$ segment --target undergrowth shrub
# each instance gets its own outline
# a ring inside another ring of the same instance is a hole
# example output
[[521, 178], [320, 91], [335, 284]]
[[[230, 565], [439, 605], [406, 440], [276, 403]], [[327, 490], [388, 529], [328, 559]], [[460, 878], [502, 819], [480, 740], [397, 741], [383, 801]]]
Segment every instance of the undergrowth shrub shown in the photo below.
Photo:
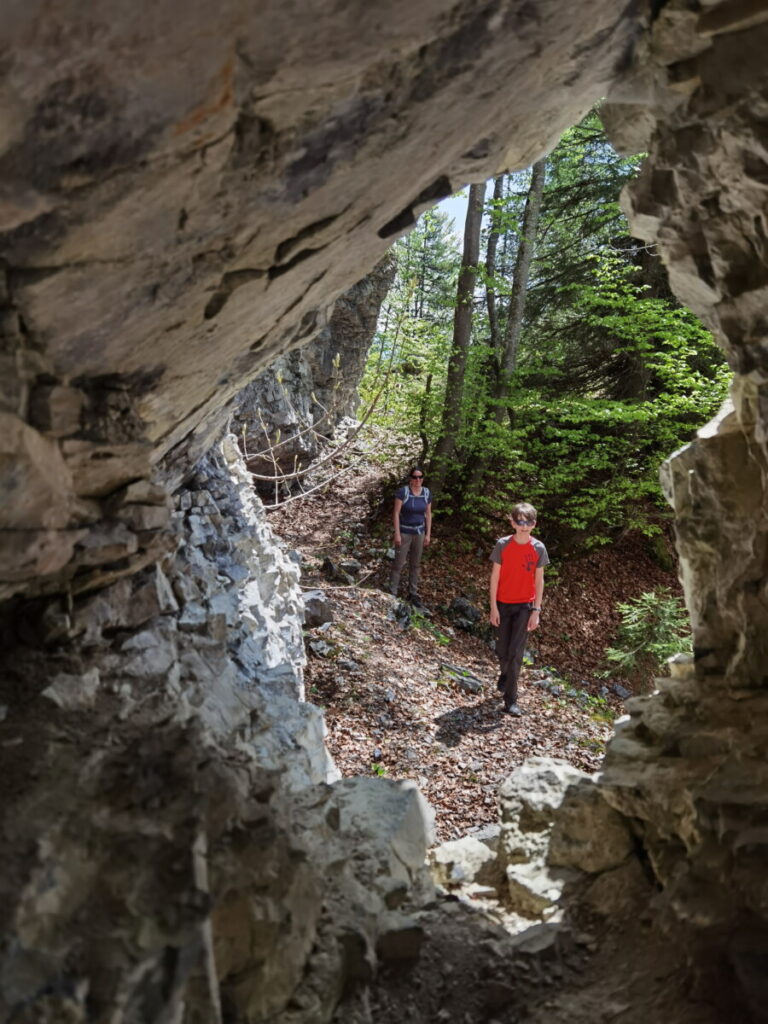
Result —
[[692, 639], [688, 614], [681, 599], [673, 595], [668, 588], [662, 587], [657, 590], [645, 593], [629, 601], [616, 604], [622, 618], [615, 646], [606, 649], [606, 659], [610, 664], [606, 675], [619, 675], [641, 685], [648, 683], [653, 675], [657, 674], [667, 659], [677, 653], [692, 653]]

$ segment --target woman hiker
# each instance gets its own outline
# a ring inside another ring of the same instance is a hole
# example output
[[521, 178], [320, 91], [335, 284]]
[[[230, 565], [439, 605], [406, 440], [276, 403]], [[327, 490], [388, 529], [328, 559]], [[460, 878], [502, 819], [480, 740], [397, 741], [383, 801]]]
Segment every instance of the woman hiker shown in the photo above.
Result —
[[538, 629], [544, 586], [544, 568], [550, 561], [544, 544], [530, 535], [538, 519], [536, 509], [528, 503], [519, 503], [513, 506], [510, 519], [514, 532], [498, 540], [489, 558], [493, 564], [490, 582], [490, 624], [498, 628], [496, 650], [501, 670], [497, 686], [503, 695], [505, 713], [519, 717], [522, 713], [517, 704], [518, 681], [528, 632]]
[[401, 575], [405, 562], [409, 559], [409, 575], [408, 600], [418, 609], [424, 608], [418, 593], [420, 565], [423, 547], [430, 545], [432, 515], [430, 490], [423, 485], [423, 471], [417, 466], [410, 471], [408, 484], [398, 489], [395, 496], [393, 516], [395, 557], [391, 573], [389, 590], [392, 595], [397, 595]]

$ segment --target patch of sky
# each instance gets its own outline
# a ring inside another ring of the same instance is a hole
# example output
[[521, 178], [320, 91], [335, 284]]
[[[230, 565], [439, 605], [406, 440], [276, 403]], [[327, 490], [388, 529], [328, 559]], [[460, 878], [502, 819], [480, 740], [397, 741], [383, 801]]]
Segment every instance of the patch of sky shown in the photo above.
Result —
[[[438, 209], [449, 216], [453, 222], [453, 232], [456, 242], [456, 246], [460, 251], [463, 246], [463, 237], [468, 203], [469, 185], [465, 188], [451, 196], [444, 199], [437, 205]], [[486, 200], [493, 196], [493, 178], [486, 183]]]

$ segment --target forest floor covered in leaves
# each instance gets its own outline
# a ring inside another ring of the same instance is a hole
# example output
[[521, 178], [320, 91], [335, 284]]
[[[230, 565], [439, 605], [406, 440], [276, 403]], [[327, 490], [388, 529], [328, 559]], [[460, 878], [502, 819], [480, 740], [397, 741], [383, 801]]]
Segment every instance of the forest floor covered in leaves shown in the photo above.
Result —
[[[541, 627], [531, 637], [520, 684], [521, 719], [505, 715], [495, 686], [498, 670], [487, 622], [488, 559], [494, 538], [469, 537], [437, 520], [422, 566], [421, 596], [431, 615], [413, 614], [381, 589], [388, 582], [390, 563], [385, 556], [391, 540], [392, 477], [378, 467], [358, 471], [334, 490], [285, 505], [269, 516], [276, 533], [301, 555], [303, 589], [322, 588], [331, 604], [334, 621], [306, 631], [307, 665], [305, 672], [307, 699], [326, 709], [329, 748], [343, 776], [376, 774], [416, 781], [435, 810], [437, 841], [455, 838], [497, 820], [496, 793], [500, 781], [528, 756], [558, 756], [587, 771], [598, 770], [615, 717], [623, 713], [623, 700], [612, 687], [631, 689], [627, 681], [602, 678], [605, 647], [614, 641], [619, 620], [616, 604], [664, 585], [679, 593], [676, 576], [659, 568], [642, 540], [631, 536], [579, 559], [561, 561], [553, 557], [545, 591]], [[458, 628], [447, 609], [461, 594], [483, 613], [475, 635]], [[352, 584], [330, 579], [326, 558], [337, 564], [351, 558], [359, 564]], [[478, 693], [465, 692], [464, 672], [484, 684]], [[547, 543], [546, 519], [540, 516], [536, 535]]]

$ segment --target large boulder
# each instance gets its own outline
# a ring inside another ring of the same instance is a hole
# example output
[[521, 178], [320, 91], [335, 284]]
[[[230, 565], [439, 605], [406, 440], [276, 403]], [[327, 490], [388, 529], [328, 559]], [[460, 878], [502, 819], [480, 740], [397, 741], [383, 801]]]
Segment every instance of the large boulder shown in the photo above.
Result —
[[333, 621], [333, 612], [329, 601], [324, 591], [319, 589], [304, 592], [302, 596], [304, 607], [304, 625], [308, 628], [315, 628], [329, 622]]
[[446, 842], [437, 847], [431, 857], [433, 879], [446, 888], [464, 887], [476, 884], [482, 886], [497, 886], [499, 870], [497, 855], [489, 846], [473, 836], [469, 835], [456, 840]]
[[577, 880], [581, 873], [599, 873], [620, 865], [632, 851], [632, 842], [627, 823], [605, 802], [592, 778], [564, 761], [551, 758], [533, 757], [504, 780], [499, 791], [501, 826], [500, 860], [505, 869], [510, 907], [524, 917], [548, 919], [558, 911], [565, 886]]

